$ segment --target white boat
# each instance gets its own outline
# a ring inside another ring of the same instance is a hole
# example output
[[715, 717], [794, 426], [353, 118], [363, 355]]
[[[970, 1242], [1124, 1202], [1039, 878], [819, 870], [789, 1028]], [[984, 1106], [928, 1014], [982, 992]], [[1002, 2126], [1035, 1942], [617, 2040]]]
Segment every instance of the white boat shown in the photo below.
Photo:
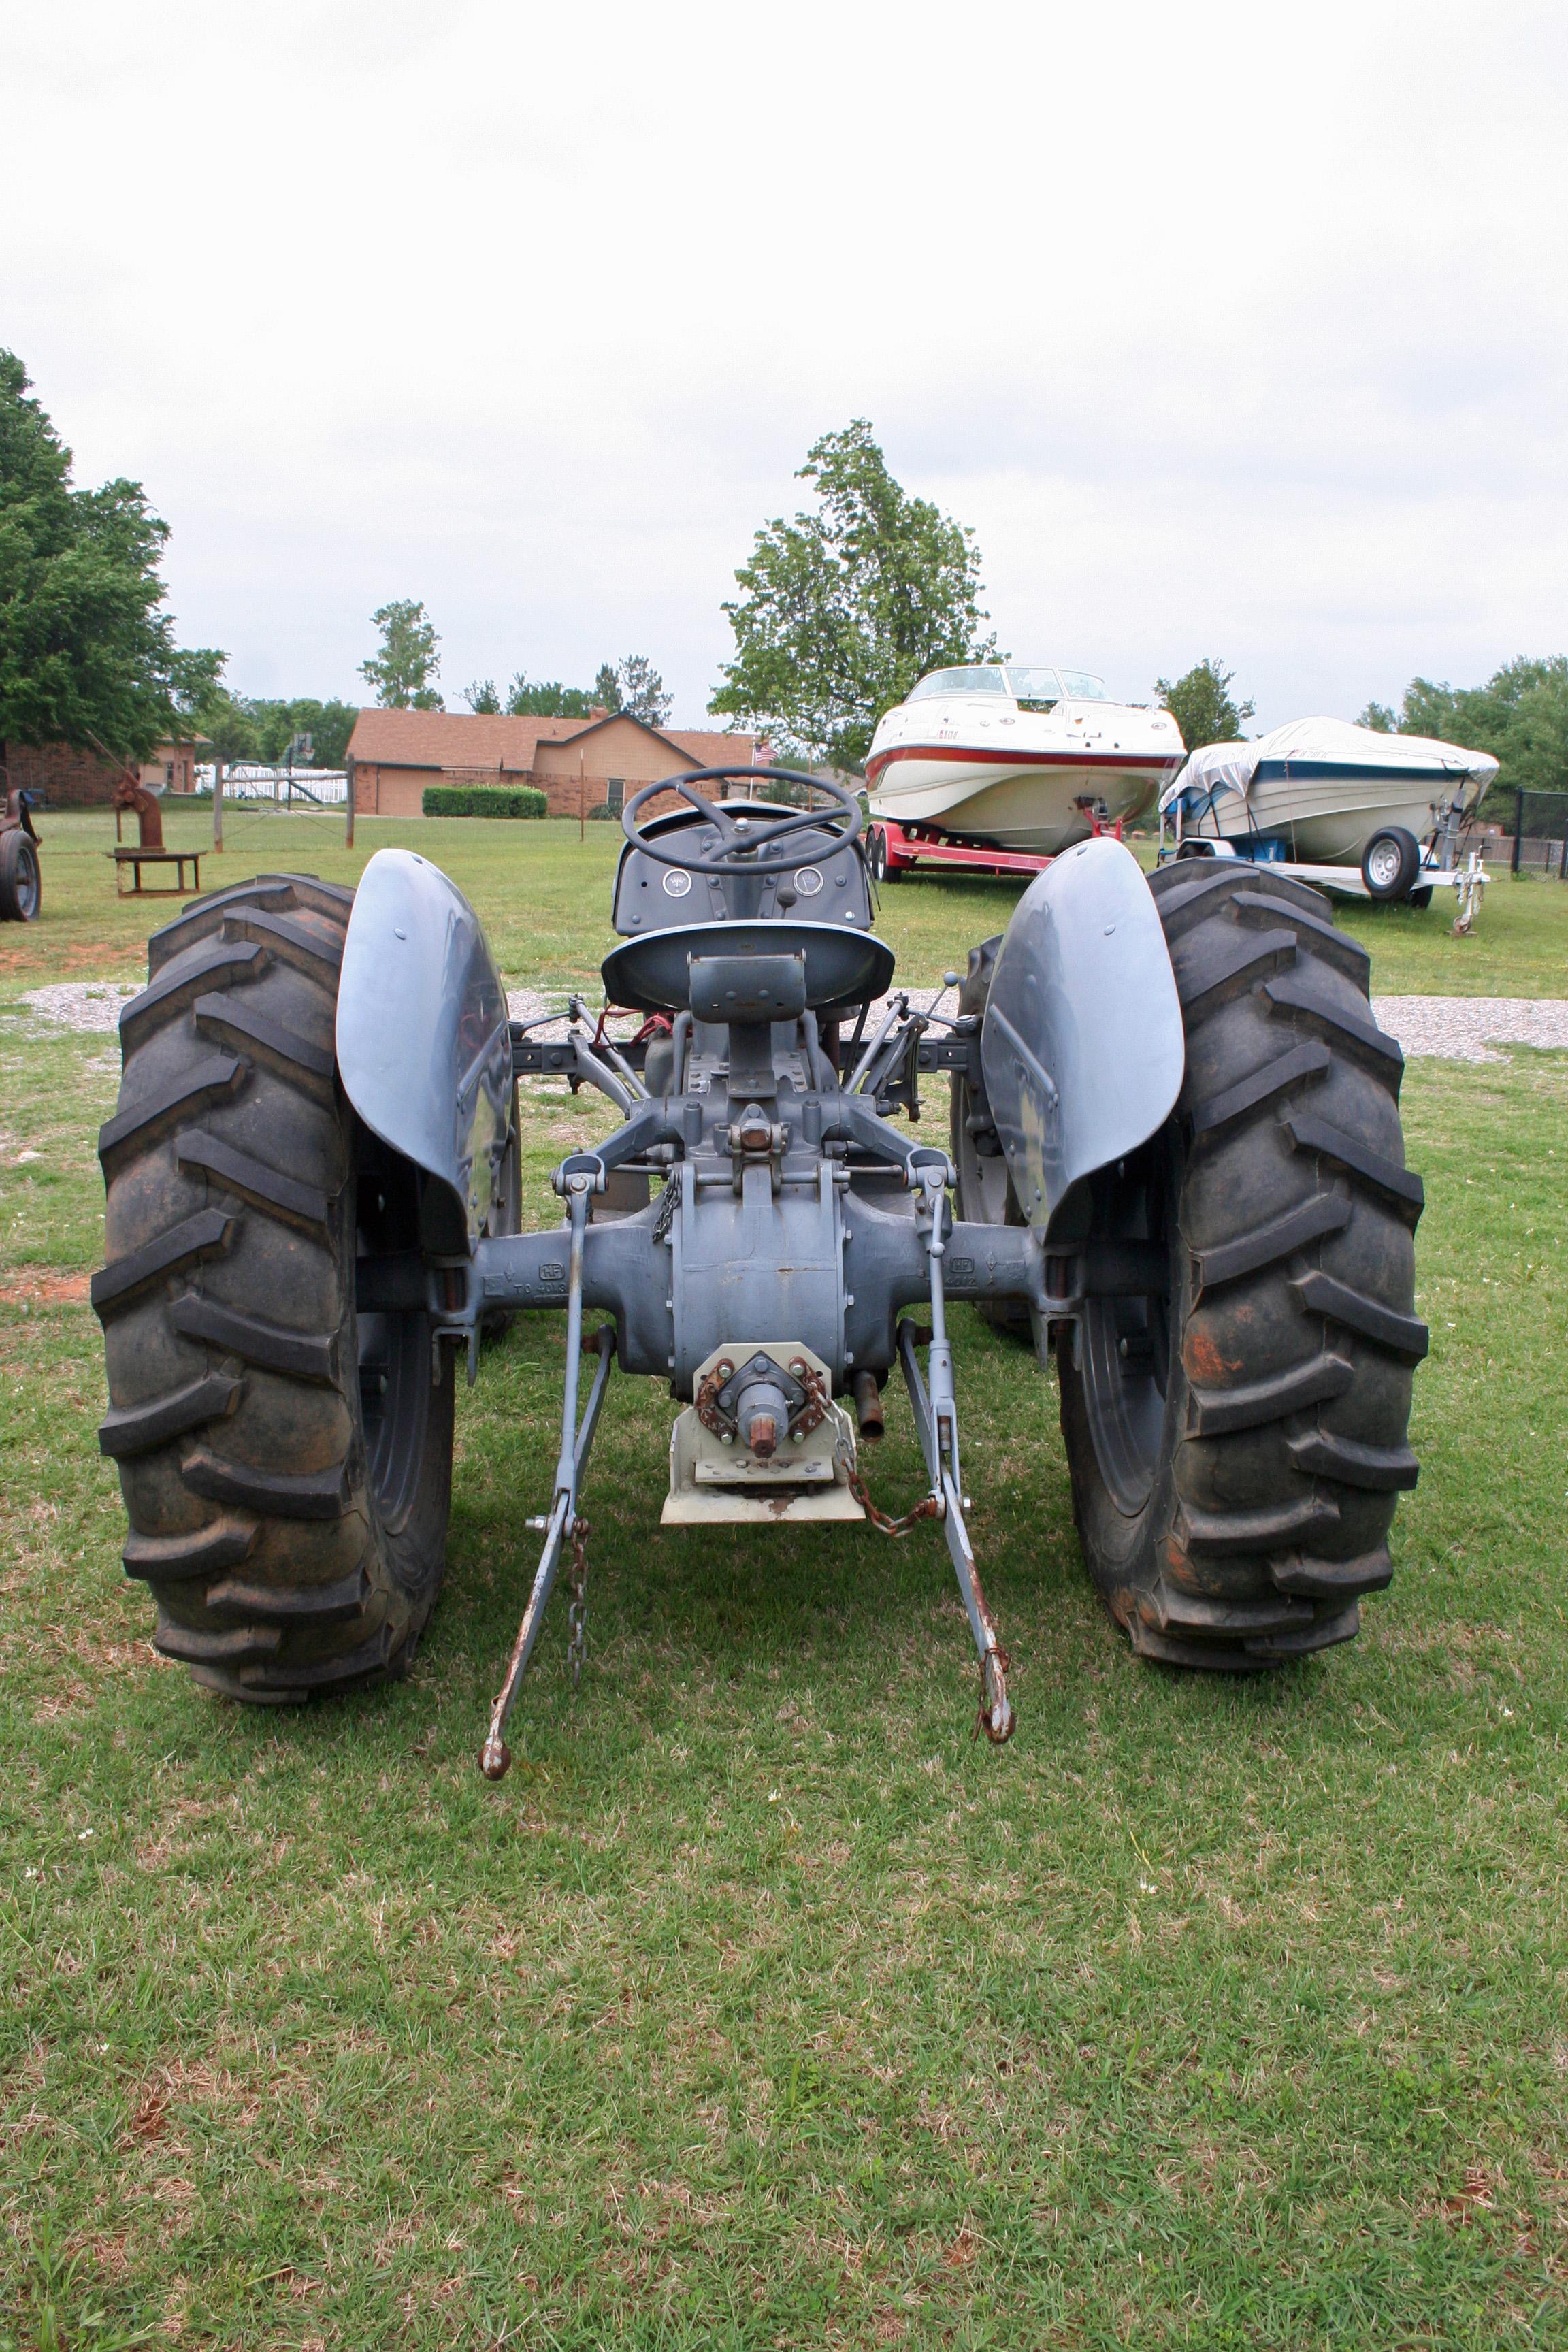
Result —
[[905, 701], [880, 718], [866, 764], [871, 815], [1005, 850], [1053, 855], [1089, 836], [1095, 822], [1130, 821], [1147, 809], [1184, 757], [1179, 730], [1167, 711], [1110, 701], [1100, 679], [1088, 673], [1035, 665], [985, 664], [937, 670], [921, 678]]
[[[1180, 835], [1231, 843], [1243, 856], [1352, 868], [1375, 856], [1383, 836], [1400, 832], [1435, 854], [1454, 822], [1470, 815], [1500, 767], [1492, 756], [1436, 740], [1375, 731], [1321, 716], [1293, 722], [1250, 741], [1214, 744], [1195, 750], [1161, 795], [1161, 814], [1176, 814]], [[1369, 874], [1376, 896], [1386, 895]]]

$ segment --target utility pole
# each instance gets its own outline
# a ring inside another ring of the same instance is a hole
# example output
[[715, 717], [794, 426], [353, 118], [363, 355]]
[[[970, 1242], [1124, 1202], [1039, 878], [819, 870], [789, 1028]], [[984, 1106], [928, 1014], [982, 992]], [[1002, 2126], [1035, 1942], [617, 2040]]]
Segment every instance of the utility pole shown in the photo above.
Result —
[[579, 758], [579, 798], [580, 842], [585, 838], [585, 787], [584, 772], [584, 755], [580, 750]]
[[354, 762], [351, 760], [346, 760], [346, 789], [345, 799], [346, 812], [345, 833], [345, 848], [352, 849], [354, 845], [354, 826], [355, 779]]
[[223, 808], [224, 762], [215, 752], [213, 810], [213, 846], [215, 854], [223, 854]]

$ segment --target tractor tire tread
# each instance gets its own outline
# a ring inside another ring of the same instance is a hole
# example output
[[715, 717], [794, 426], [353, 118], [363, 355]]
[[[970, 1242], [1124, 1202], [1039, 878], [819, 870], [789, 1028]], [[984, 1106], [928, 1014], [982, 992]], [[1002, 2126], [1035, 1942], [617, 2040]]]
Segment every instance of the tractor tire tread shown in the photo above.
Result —
[[151, 1024], [159, 1022], [178, 1005], [189, 1002], [208, 987], [231, 987], [260, 979], [269, 961], [265, 948], [251, 942], [219, 941], [182, 961], [180, 969], [168, 968], [121, 1009], [118, 1025], [122, 1052], [129, 1055]]
[[248, 1076], [250, 1066], [239, 1057], [214, 1054], [135, 1100], [100, 1129], [97, 1155], [106, 1171], [117, 1154], [143, 1150], [155, 1141], [164, 1126], [174, 1124], [197, 1108], [237, 1092]]
[[325, 1234], [332, 1205], [325, 1192], [297, 1180], [199, 1129], [181, 1131], [175, 1139], [175, 1159], [182, 1168], [203, 1171], [225, 1192], [232, 1193], [251, 1206], [304, 1230]]
[[1194, 1107], [1192, 1116], [1194, 1134], [1201, 1137], [1232, 1122], [1296, 1086], [1306, 1084], [1326, 1073], [1332, 1062], [1330, 1047], [1319, 1041], [1296, 1045], [1212, 1098]]
[[[1239, 860], [1166, 866], [1150, 879], [1171, 952], [1186, 1030], [1187, 1068], [1175, 1118], [1180, 1142], [1172, 1371], [1175, 1385], [1151, 1502], [1137, 1521], [1118, 1517], [1094, 1454], [1087, 1392], [1067, 1334], [1058, 1337], [1058, 1367], [1076, 1516], [1092, 1576], [1138, 1654], [1173, 1664], [1234, 1672], [1274, 1668], [1353, 1637], [1363, 1595], [1384, 1589], [1393, 1574], [1387, 1538], [1398, 1496], [1418, 1475], [1407, 1434], [1412, 1375], [1428, 1339], [1415, 1308], [1413, 1234], [1425, 1200], [1420, 1177], [1405, 1166], [1396, 1101], [1403, 1058], [1371, 1014], [1365, 955], [1336, 928], [1322, 896]], [[1292, 1094], [1310, 1086], [1310, 1110]]]
[[110, 1412], [99, 1430], [100, 1453], [117, 1460], [151, 1451], [214, 1421], [227, 1418], [238, 1404], [244, 1387], [242, 1380], [220, 1373], [209, 1373], [140, 1405]]
[[197, 1028], [205, 1034], [260, 1049], [280, 1064], [285, 1073], [326, 1101], [335, 1076], [335, 1057], [330, 1046], [320, 1045], [243, 1003], [235, 1003], [222, 993], [196, 996], [193, 1008]]
[[1355, 1055], [1373, 1075], [1385, 1079], [1396, 1098], [1404, 1071], [1404, 1054], [1397, 1042], [1379, 1028], [1373, 1019], [1359, 1017], [1354, 1012], [1319, 994], [1301, 975], [1283, 974], [1265, 983], [1264, 995], [1277, 1010], [1300, 1015], [1321, 1032], [1333, 1047]]
[[121, 1101], [99, 1139], [107, 1182], [107, 1257], [90, 1293], [104, 1326], [110, 1404], [100, 1444], [117, 1462], [130, 1520], [123, 1563], [157, 1602], [156, 1648], [185, 1664], [202, 1685], [251, 1704], [291, 1703], [398, 1673], [410, 1658], [440, 1586], [449, 1488], [452, 1355], [418, 1339], [419, 1454], [413, 1486], [393, 1476], [386, 1520], [374, 1482], [355, 1339], [356, 1175], [367, 1147], [336, 1081], [335, 998], [353, 893], [306, 877], [264, 876], [194, 902], [149, 942], [150, 987], [126, 1009]]

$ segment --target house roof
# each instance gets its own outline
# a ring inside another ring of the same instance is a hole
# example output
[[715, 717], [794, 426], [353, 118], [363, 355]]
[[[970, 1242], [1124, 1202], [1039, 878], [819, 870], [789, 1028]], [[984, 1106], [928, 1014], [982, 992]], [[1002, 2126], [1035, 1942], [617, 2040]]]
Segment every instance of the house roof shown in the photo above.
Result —
[[580, 732], [592, 722], [571, 719], [457, 713], [372, 708], [360, 710], [347, 751], [351, 759], [382, 764], [436, 768], [455, 767], [531, 769], [537, 741], [564, 740]]
[[625, 713], [592, 719], [372, 709], [361, 709], [347, 750], [350, 760], [389, 766], [531, 771], [540, 741], [557, 742], [592, 735], [623, 718], [667, 743], [693, 766], [704, 767], [750, 760], [758, 738], [708, 730], [656, 730]]

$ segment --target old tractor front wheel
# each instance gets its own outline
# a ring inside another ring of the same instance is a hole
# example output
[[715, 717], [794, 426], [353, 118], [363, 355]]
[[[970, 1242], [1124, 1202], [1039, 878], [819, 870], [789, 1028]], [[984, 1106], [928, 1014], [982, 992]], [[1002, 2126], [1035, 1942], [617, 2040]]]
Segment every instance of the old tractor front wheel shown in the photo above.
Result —
[[0, 833], [0, 920], [36, 921], [41, 910], [41, 878], [37, 846], [28, 834], [18, 826]]
[[361, 1314], [356, 1309], [356, 1257], [418, 1255], [417, 1178], [356, 1120], [335, 1075], [336, 990], [353, 893], [304, 877], [267, 877], [197, 902], [149, 942], [150, 984], [122, 1013], [123, 1075], [117, 1112], [101, 1131], [108, 1263], [93, 1281], [93, 1304], [104, 1325], [110, 1403], [100, 1443], [118, 1465], [130, 1526], [123, 1563], [157, 1601], [156, 1646], [216, 1690], [252, 1703], [284, 1703], [395, 1673], [406, 1666], [441, 1582], [450, 1500], [454, 1369], [422, 1308]]
[[1171, 952], [1186, 1032], [1186, 1073], [1175, 1114], [1149, 1145], [1090, 1181], [1090, 1238], [1157, 1244], [1167, 1276], [1147, 1296], [1089, 1298], [1078, 1323], [1058, 1332], [1061, 1411], [1078, 1528], [1090, 1573], [1109, 1609], [1144, 1656], [1206, 1669], [1257, 1670], [1352, 1637], [1363, 1595], [1389, 1583], [1388, 1534], [1398, 1493], [1415, 1485], [1417, 1465], [1406, 1442], [1413, 1369], [1426, 1349], [1426, 1330], [1415, 1315], [1413, 1230], [1423, 1202], [1420, 1180], [1405, 1169], [1397, 1099], [1403, 1059], [1371, 1015], [1365, 952], [1333, 923], [1317, 893], [1258, 869], [1201, 861], [1169, 866], [1152, 880]]

